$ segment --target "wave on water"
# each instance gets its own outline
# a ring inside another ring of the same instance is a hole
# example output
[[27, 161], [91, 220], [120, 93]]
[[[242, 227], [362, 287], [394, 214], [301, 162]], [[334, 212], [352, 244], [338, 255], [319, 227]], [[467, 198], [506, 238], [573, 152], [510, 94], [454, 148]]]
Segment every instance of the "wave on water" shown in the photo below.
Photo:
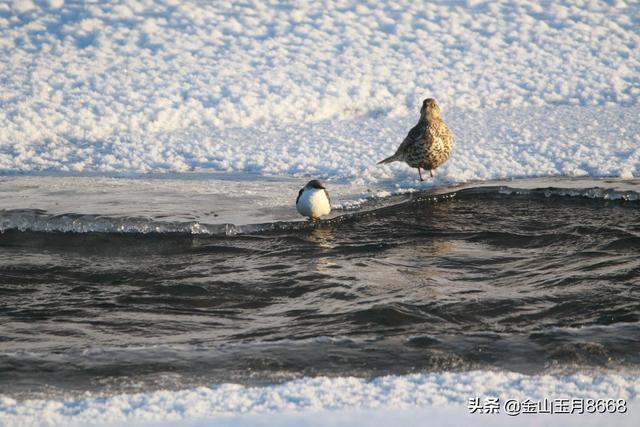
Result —
[[[55, 233], [109, 233], [132, 234], [169, 234], [227, 236], [275, 231], [290, 231], [310, 228], [314, 225], [306, 221], [278, 221], [254, 224], [210, 223], [198, 221], [165, 221], [139, 216], [117, 216], [73, 213], [53, 214], [41, 209], [1, 209], [0, 214], [0, 232], [15, 230], [20, 231]], [[551, 187], [541, 188], [522, 188], [503, 185], [491, 186], [476, 185], [460, 189], [440, 188], [411, 192], [403, 191], [399, 193], [406, 196], [379, 207], [380, 200], [385, 198], [375, 197], [358, 201], [356, 209], [350, 201], [343, 203], [344, 208], [337, 207], [338, 215], [322, 222], [336, 222], [358, 216], [364, 212], [370, 213], [383, 210], [404, 203], [408, 200], [423, 200], [428, 199], [435, 202], [452, 198], [489, 197], [498, 195], [528, 197], [568, 197], [607, 201], [636, 202], [640, 201], [640, 192], [606, 187], [572, 188]]]
[[621, 191], [598, 187], [583, 189], [546, 188], [527, 190], [519, 189], [515, 189], [507, 187], [500, 187], [498, 191], [502, 194], [537, 195], [543, 195], [546, 197], [580, 197], [592, 199], [613, 200], [619, 200], [623, 201], [636, 202], [640, 200], [640, 193], [633, 191]]
[[0, 231], [16, 230], [20, 231], [78, 233], [131, 233], [135, 234], [168, 233], [217, 235], [232, 235], [237, 233], [236, 227], [231, 224], [203, 224], [197, 221], [181, 222], [172, 222], [156, 221], [151, 219], [139, 217], [112, 217], [99, 215], [70, 213], [66, 214], [53, 215], [39, 209], [0, 210]]

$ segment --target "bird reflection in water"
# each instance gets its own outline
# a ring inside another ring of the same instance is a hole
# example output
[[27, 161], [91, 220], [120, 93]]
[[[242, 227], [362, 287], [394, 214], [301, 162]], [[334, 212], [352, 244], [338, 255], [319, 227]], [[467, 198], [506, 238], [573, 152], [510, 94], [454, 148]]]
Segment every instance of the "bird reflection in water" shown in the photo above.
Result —
[[316, 272], [327, 273], [327, 269], [333, 268], [336, 264], [331, 259], [331, 251], [334, 247], [335, 236], [332, 224], [325, 222], [318, 222], [304, 237], [304, 239], [312, 244], [317, 250], [312, 259], [312, 264]]

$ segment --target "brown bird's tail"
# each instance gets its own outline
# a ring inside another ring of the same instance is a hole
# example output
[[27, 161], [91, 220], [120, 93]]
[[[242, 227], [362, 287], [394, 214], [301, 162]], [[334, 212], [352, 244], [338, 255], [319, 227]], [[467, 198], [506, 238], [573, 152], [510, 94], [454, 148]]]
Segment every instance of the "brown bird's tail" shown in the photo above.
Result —
[[400, 160], [398, 155], [396, 154], [393, 155], [385, 159], [378, 162], [378, 164], [384, 164], [389, 163]]

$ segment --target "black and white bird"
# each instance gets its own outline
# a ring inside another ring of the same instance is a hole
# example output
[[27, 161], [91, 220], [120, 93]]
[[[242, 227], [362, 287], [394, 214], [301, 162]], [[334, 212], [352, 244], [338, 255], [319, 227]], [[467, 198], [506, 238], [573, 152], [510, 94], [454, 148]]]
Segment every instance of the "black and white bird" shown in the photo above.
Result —
[[316, 220], [323, 216], [328, 215], [331, 211], [331, 203], [328, 191], [324, 185], [318, 180], [310, 180], [299, 192], [296, 201], [296, 206], [299, 213], [304, 216], [308, 217], [312, 220]]

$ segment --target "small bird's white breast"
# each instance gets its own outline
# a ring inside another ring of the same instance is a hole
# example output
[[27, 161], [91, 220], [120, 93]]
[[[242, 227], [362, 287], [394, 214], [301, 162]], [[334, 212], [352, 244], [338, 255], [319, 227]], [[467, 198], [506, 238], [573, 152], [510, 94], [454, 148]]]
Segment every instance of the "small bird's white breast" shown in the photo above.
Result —
[[316, 219], [329, 214], [331, 210], [331, 206], [324, 189], [309, 188], [305, 188], [300, 197], [297, 204], [297, 210], [301, 215]]

